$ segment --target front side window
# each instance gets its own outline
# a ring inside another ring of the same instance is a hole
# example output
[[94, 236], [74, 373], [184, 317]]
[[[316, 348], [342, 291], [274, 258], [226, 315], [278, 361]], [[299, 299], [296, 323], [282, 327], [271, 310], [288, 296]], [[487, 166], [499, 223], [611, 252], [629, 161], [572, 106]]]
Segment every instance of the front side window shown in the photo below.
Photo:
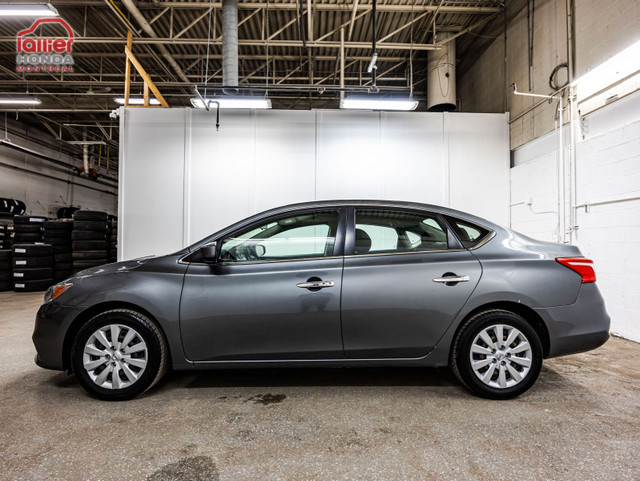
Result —
[[448, 244], [446, 231], [435, 217], [425, 214], [395, 210], [365, 209], [356, 209], [355, 244], [354, 253], [359, 255], [368, 254], [444, 250], [448, 248]]
[[332, 256], [334, 248], [339, 219], [339, 211], [313, 211], [286, 216], [275, 219], [258, 226], [253, 226], [244, 231], [240, 231], [222, 241], [219, 260], [226, 263], [286, 260], [293, 260], [303, 258], [325, 257]]

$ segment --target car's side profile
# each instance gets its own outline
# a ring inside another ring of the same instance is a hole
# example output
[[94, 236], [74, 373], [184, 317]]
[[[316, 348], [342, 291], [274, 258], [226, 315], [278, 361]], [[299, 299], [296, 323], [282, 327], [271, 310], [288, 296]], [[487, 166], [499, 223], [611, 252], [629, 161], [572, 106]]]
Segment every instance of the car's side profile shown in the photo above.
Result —
[[252, 216], [174, 254], [116, 263], [89, 269], [49, 289], [37, 316], [33, 338], [37, 351], [36, 362], [43, 367], [74, 372], [87, 392], [104, 399], [128, 400], [154, 385], [169, 367], [178, 370], [240, 367], [317, 366], [450, 366], [463, 385], [480, 396], [500, 399], [520, 395], [536, 381], [543, 359], [597, 348], [608, 339], [609, 319], [597, 287], [592, 264], [576, 247], [536, 241], [469, 214], [437, 206], [391, 201], [321, 201], [282, 207]]

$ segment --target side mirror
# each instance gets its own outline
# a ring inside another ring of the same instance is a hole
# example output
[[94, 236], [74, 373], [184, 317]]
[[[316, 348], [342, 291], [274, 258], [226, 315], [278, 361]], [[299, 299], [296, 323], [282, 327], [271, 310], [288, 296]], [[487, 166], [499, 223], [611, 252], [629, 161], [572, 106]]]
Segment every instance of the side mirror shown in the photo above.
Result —
[[213, 264], [217, 262], [217, 242], [212, 242], [202, 247], [201, 250], [203, 261], [208, 264]]

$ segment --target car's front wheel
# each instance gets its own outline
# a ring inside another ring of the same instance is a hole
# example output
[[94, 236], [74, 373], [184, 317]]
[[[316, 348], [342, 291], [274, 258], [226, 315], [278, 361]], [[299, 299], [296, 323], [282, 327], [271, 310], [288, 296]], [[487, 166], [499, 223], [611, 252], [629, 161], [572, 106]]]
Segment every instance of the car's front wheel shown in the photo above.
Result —
[[516, 397], [528, 390], [536, 380], [541, 370], [543, 353], [540, 340], [534, 328], [522, 317], [510, 311], [494, 309], [479, 313], [467, 320], [460, 330], [454, 342], [451, 357], [451, 366], [454, 373], [463, 385], [479, 396], [494, 399], [506, 399]]
[[114, 309], [96, 315], [81, 328], [75, 339], [72, 349], [72, 363], [73, 369], [83, 388], [92, 395], [100, 399], [117, 401], [131, 399], [147, 390], [160, 380], [167, 369], [168, 361], [167, 349], [163, 335], [153, 321], [141, 313], [127, 309]]

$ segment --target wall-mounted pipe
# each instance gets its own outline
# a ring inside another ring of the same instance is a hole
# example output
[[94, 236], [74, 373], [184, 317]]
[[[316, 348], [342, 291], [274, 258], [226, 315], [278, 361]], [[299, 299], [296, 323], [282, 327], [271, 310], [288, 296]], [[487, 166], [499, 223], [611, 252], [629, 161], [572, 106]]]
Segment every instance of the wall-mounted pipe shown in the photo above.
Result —
[[[50, 157], [41, 153], [11, 142], [7, 140], [0, 140], [0, 146], [6, 147], [18, 152], [43, 160], [68, 169], [76, 169], [73, 165]], [[100, 179], [92, 181], [111, 187], [117, 187], [102, 181], [102, 179], [118, 183], [118, 179], [108, 176], [100, 176]]]
[[117, 196], [117, 193], [97, 188], [92, 186], [74, 182], [70, 180], [66, 179], [62, 179], [54, 176], [39, 172], [27, 169], [22, 167], [0, 162], [0, 166], [2, 167], [11, 169], [26, 173], [30, 175], [34, 175], [65, 183], [71, 185], [80, 187], [115, 196]]

